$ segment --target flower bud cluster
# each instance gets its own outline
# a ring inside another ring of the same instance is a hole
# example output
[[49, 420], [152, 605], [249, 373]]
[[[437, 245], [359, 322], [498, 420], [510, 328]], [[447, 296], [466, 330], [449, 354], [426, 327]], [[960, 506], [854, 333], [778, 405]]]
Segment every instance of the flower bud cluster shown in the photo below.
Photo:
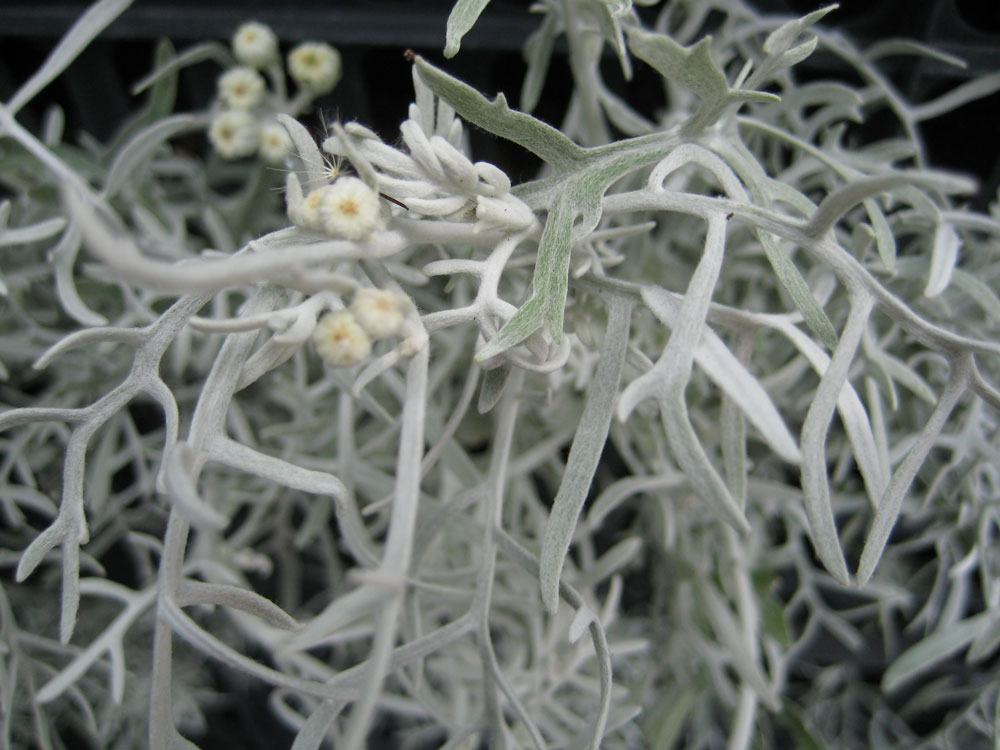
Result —
[[294, 148], [286, 129], [275, 119], [278, 113], [295, 114], [315, 98], [332, 90], [341, 77], [341, 62], [339, 52], [325, 43], [307, 42], [296, 46], [288, 55], [288, 72], [299, 91], [294, 99], [286, 100], [284, 73], [277, 38], [269, 26], [256, 22], [246, 22], [239, 27], [232, 38], [233, 53], [239, 64], [223, 72], [217, 80], [217, 103], [208, 134], [212, 146], [222, 158], [233, 160], [257, 155], [269, 164], [283, 164]]
[[335, 367], [354, 366], [370, 356], [374, 341], [399, 334], [410, 306], [409, 299], [392, 291], [369, 288], [361, 288], [356, 292], [349, 309], [327, 314], [320, 319], [312, 335], [313, 344], [320, 357], [329, 365]]
[[409, 118], [400, 127], [405, 150], [395, 148], [381, 141], [375, 133], [355, 123], [346, 124], [341, 134], [325, 139], [322, 149], [336, 159], [348, 155], [366, 160], [376, 172], [380, 190], [405, 204], [411, 217], [420, 215], [452, 221], [475, 221], [477, 231], [519, 231], [529, 228], [537, 221], [532, 210], [510, 192], [510, 180], [502, 170], [487, 162], [473, 162], [469, 159], [461, 124], [446, 104], [436, 100], [415, 72], [414, 81], [417, 102], [423, 102], [423, 109], [415, 104], [410, 107]]

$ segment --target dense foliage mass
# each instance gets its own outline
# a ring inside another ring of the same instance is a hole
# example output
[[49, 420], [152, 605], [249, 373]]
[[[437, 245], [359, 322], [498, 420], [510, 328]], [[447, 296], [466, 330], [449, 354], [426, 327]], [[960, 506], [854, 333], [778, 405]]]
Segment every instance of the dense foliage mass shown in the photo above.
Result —
[[[1000, 442], [998, 436], [1000, 218], [967, 208], [974, 182], [928, 168], [920, 124], [1000, 88], [1000, 75], [978, 77], [931, 101], [909, 102], [878, 66], [890, 54], [960, 62], [917, 45], [889, 40], [864, 51], [816, 26], [831, 7], [796, 20], [763, 18], [738, 1], [545, 0], [524, 50], [527, 70], [518, 108], [462, 83], [460, 45], [489, 0], [458, 0], [448, 23], [445, 69], [412, 55], [414, 101], [395, 141], [346, 118], [317, 138], [300, 120], [343, 76], [340, 53], [320, 41], [285, 48], [265, 24], [245, 23], [227, 45], [209, 41], [178, 53], [164, 42], [152, 72], [135, 86], [146, 102], [108, 144], [66, 135], [58, 108], [32, 133], [17, 117], [130, 2], [99, 0], [0, 110], [0, 270], [2, 274], [0, 460], [0, 747], [206, 749], [222, 705], [262, 695], [294, 750], [389, 748], [976, 747], [996, 740], [1000, 694], [993, 662], [1000, 641]], [[469, 151], [469, 125], [520, 146], [543, 163], [535, 179], [521, 183]], [[574, 88], [560, 130], [534, 117], [554, 49], [565, 44]], [[174, 113], [179, 71], [208, 60], [218, 64], [218, 95], [205, 112]], [[617, 84], [642, 66], [660, 76], [664, 106], [655, 113], [625, 101]], [[846, 79], [797, 78], [795, 67], [816, 53], [840, 60]], [[875, 137], [864, 124], [876, 115], [894, 122], [891, 138]]]

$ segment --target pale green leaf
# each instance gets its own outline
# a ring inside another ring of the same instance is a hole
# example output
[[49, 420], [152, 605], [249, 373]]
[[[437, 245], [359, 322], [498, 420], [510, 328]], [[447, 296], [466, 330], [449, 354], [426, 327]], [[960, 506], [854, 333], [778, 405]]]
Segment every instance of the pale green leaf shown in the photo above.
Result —
[[912, 40], [900, 39], [890, 39], [873, 44], [865, 51], [864, 56], [865, 60], [873, 61], [887, 56], [904, 55], [911, 55], [929, 58], [964, 70], [968, 66], [962, 59]]
[[[166, 117], [174, 110], [176, 99], [178, 83], [178, 76], [176, 70], [172, 70], [154, 80], [152, 89], [150, 93], [145, 116], [151, 122]], [[156, 69], [160, 68], [176, 57], [175, 49], [169, 40], [162, 40], [157, 47], [156, 58]]]
[[756, 234], [764, 249], [767, 258], [779, 282], [791, 298], [793, 303], [802, 316], [805, 323], [825, 347], [831, 350], [836, 347], [838, 339], [836, 331], [831, 321], [812, 293], [807, 283], [787, 253], [779, 245], [772, 235], [760, 230]]
[[167, 60], [160, 61], [158, 56], [158, 63], [156, 68], [137, 82], [132, 89], [132, 94], [137, 95], [150, 86], [186, 67], [210, 60], [214, 61], [224, 67], [229, 67], [237, 63], [229, 48], [217, 42], [206, 42], [194, 46]]
[[336, 718], [340, 709], [330, 701], [324, 701], [316, 707], [297, 733], [290, 750], [320, 750], [327, 737], [327, 730]]
[[527, 114], [510, 109], [503, 94], [499, 94], [492, 102], [471, 87], [428, 63], [418, 56], [414, 62], [421, 78], [435, 94], [449, 103], [457, 113], [470, 122], [495, 135], [517, 143], [557, 169], [568, 169], [582, 160], [583, 150], [555, 128]]
[[557, 17], [552, 14], [547, 14], [541, 26], [529, 37], [524, 46], [523, 53], [527, 65], [527, 69], [522, 87], [520, 99], [520, 106], [523, 111], [529, 113], [534, 109], [538, 102], [546, 80], [553, 49], [557, 28]]
[[[61, 217], [54, 217], [25, 227], [7, 228], [0, 221], [0, 247], [28, 244], [49, 238], [62, 231], [66, 225], [66, 220]], [[4, 206], [9, 206], [9, 203], [5, 202]]]
[[783, 67], [790, 67], [799, 63], [808, 58], [816, 49], [818, 42], [818, 38], [814, 37], [813, 38], [784, 52], [779, 59]]
[[990, 286], [976, 276], [956, 267], [952, 274], [952, 285], [965, 294], [995, 321], [1000, 321], [1000, 299]]
[[659, 750], [671, 750], [681, 737], [681, 733], [689, 716], [695, 709], [704, 691], [700, 686], [690, 684], [685, 687], [678, 686], [674, 689], [665, 692], [664, 696], [648, 714], [650, 718], [644, 730], [644, 734], [651, 748]]
[[99, 0], [85, 12], [62, 38], [43, 64], [21, 87], [8, 102], [9, 115], [13, 116], [68, 67], [90, 43], [97, 36], [132, 4], [133, 0]]
[[311, 191], [327, 183], [323, 157], [315, 141], [307, 129], [296, 119], [284, 114], [280, 114], [276, 117], [286, 129], [291, 139], [301, 163], [303, 174], [303, 187], [306, 194]]
[[180, 134], [196, 129], [203, 124], [199, 117], [185, 114], [179, 114], [160, 120], [138, 133], [121, 149], [110, 168], [102, 195], [107, 198], [112, 197], [118, 193], [135, 169], [149, 158], [155, 150], [168, 140]]
[[954, 362], [951, 379], [941, 395], [933, 412], [912, 446], [895, 471], [880, 501], [863, 547], [857, 574], [858, 585], [864, 585], [869, 580], [883, 552], [898, 517], [907, 492], [958, 401], [965, 391], [967, 381], [972, 366], [968, 357]]
[[838, 8], [838, 4], [833, 4], [821, 8], [801, 18], [788, 21], [770, 34], [764, 44], [764, 51], [770, 55], [781, 55], [790, 49], [800, 34], [807, 28], [817, 22], [832, 11]]
[[[758, 380], [750, 373], [714, 331], [706, 327], [694, 353], [694, 361], [708, 376], [736, 405], [759, 431], [774, 451], [785, 460], [791, 463], [798, 463], [801, 459], [799, 448], [770, 397]], [[678, 325], [681, 302], [658, 287], [645, 286], [642, 290], [643, 301], [659, 320], [671, 329]]]
[[896, 658], [883, 675], [881, 686], [884, 692], [891, 692], [911, 678], [929, 669], [971, 643], [986, 628], [991, 624], [993, 615], [989, 612], [982, 612], [959, 622], [942, 628], [909, 648]]
[[584, 407], [568, 457], [563, 479], [555, 498], [545, 528], [540, 556], [540, 579], [542, 599], [548, 612], [556, 612], [559, 600], [559, 579], [579, 515], [590, 489], [591, 482], [606, 441], [617, 395], [628, 343], [631, 312], [631, 303], [612, 297], [609, 301], [609, 318], [599, 361], [588, 391]]
[[631, 563], [638, 555], [643, 547], [643, 542], [638, 536], [631, 536], [614, 545], [591, 565], [584, 569], [575, 584], [581, 588], [587, 588], [602, 581]]
[[456, 55], [460, 48], [461, 40], [473, 27], [490, 0], [457, 0], [448, 17], [446, 32], [446, 43], [444, 51], [445, 57], [450, 58]]
[[872, 225], [872, 229], [875, 237], [877, 250], [884, 267], [887, 271], [891, 271], [895, 268], [896, 254], [896, 245], [895, 236], [876, 200], [868, 199], [863, 202]]
[[947, 222], [939, 222], [934, 235], [930, 268], [924, 294], [927, 298], [937, 296], [947, 288], [951, 281], [961, 245], [961, 239], [952, 225]]
[[722, 69], [712, 60], [710, 53], [711, 37], [706, 37], [690, 47], [683, 47], [665, 35], [652, 33], [630, 26], [627, 31], [629, 47], [634, 54], [652, 66], [667, 79], [692, 91], [700, 100], [700, 107], [685, 124], [683, 130], [687, 133], [695, 133], [716, 121], [726, 107], [732, 104], [751, 101], [764, 102], [780, 101], [775, 95], [763, 92], [730, 89]]
[[568, 197], [558, 201], [550, 210], [540, 242], [534, 277], [534, 294], [475, 357], [479, 361], [484, 361], [523, 341], [542, 326], [548, 324], [553, 337], [558, 340], [562, 335], [562, 319], [567, 291], [572, 228], [576, 213]]
[[486, 371], [482, 383], [476, 410], [481, 414], [488, 413], [498, 402], [503, 393], [512, 370], [511, 364], [504, 362], [499, 366]]

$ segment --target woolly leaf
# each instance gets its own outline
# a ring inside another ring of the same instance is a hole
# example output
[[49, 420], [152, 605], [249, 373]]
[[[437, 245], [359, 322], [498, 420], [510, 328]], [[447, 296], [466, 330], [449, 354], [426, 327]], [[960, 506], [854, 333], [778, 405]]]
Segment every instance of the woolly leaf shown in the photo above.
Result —
[[446, 43], [444, 50], [445, 57], [450, 58], [455, 56], [459, 51], [461, 39], [471, 30], [490, 0], [458, 0], [452, 9], [447, 20]]
[[435, 94], [446, 101], [465, 119], [495, 135], [517, 143], [557, 169], [565, 169], [579, 162], [584, 151], [558, 130], [525, 113], [510, 109], [503, 94], [499, 94], [492, 102], [471, 87], [428, 63], [419, 56], [413, 60], [421, 78]]
[[529, 37], [524, 46], [524, 57], [527, 64], [527, 69], [521, 91], [520, 106], [523, 111], [529, 113], [534, 109], [540, 98], [541, 92], [546, 80], [553, 49], [557, 28], [557, 18], [552, 14], [547, 14], [541, 26]]
[[584, 407], [567, 460], [564, 476], [545, 527], [540, 558], [540, 577], [542, 598], [548, 612], [556, 612], [559, 600], [559, 579], [579, 515], [590, 489], [591, 482], [607, 438], [624, 363], [628, 340], [631, 305], [616, 298], [609, 303], [609, 318], [599, 361], [588, 391]]
[[732, 104], [754, 101], [759, 102], [778, 102], [780, 97], [764, 92], [734, 90], [730, 88], [722, 70], [712, 59], [710, 53], [711, 37], [706, 37], [690, 47], [683, 47], [665, 35], [652, 33], [630, 26], [627, 31], [629, 48], [637, 56], [649, 64], [668, 80], [692, 91], [700, 100], [699, 108], [686, 123], [683, 129], [686, 133], [696, 133], [716, 121], [726, 107]]
[[924, 293], [925, 297], [933, 297], [938, 295], [946, 289], [951, 281], [961, 245], [960, 237], [952, 225], [946, 222], [941, 222], [937, 226], [934, 236], [930, 269]]

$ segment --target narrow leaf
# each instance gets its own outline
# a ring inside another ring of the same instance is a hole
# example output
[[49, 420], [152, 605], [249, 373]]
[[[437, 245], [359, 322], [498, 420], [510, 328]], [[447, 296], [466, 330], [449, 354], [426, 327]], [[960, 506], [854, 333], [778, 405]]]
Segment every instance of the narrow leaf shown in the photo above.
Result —
[[533, 295], [476, 355], [477, 361], [485, 361], [522, 342], [543, 325], [548, 323], [553, 339], [560, 340], [562, 335], [562, 320], [567, 292], [573, 222], [577, 214], [569, 198], [564, 196], [557, 200], [549, 212], [539, 245], [533, 283], [534, 291]]
[[880, 502], [863, 548], [857, 574], [858, 584], [863, 585], [869, 580], [883, 552], [900, 512], [904, 498], [923, 463], [948, 419], [953, 409], [964, 392], [972, 369], [971, 357], [964, 357], [953, 364], [952, 376], [938, 403], [914, 444], [896, 469]]
[[941, 221], [937, 226], [934, 237], [930, 268], [924, 293], [925, 297], [933, 297], [938, 295], [946, 289], [950, 283], [958, 258], [958, 253], [961, 246], [961, 240], [955, 229], [950, 223]]
[[303, 187], [306, 193], [326, 184], [323, 157], [315, 141], [306, 128], [294, 118], [284, 114], [280, 114], [276, 117], [285, 127], [288, 132], [301, 162], [304, 174]]
[[765, 41], [763, 50], [770, 55], [780, 55], [790, 49], [799, 35], [806, 29], [817, 22], [829, 13], [837, 8], [838, 4], [832, 4], [815, 11], [801, 18], [788, 21], [771, 33]]
[[524, 46], [524, 58], [527, 64], [527, 69], [522, 87], [520, 101], [520, 107], [523, 112], [530, 113], [538, 103], [542, 89], [547, 79], [548, 70], [551, 59], [557, 27], [557, 20], [554, 14], [549, 13], [539, 28], [529, 37]]
[[585, 404], [567, 461], [564, 477], [553, 503], [552, 510], [546, 524], [540, 556], [540, 578], [542, 598], [547, 611], [555, 613], [559, 601], [559, 579], [579, 515], [590, 489], [592, 479], [605, 444], [614, 408], [628, 343], [631, 312], [631, 303], [613, 296], [608, 302], [609, 316], [600, 358], [588, 391]]
[[887, 271], [891, 271], [895, 268], [896, 252], [896, 242], [894, 234], [877, 202], [873, 199], [867, 199], [864, 204], [870, 220], [875, 237], [877, 250], [884, 267]]
[[884, 674], [881, 685], [883, 692], [891, 692], [906, 681], [922, 672], [932, 668], [941, 661], [947, 658], [973, 641], [992, 622], [992, 612], [983, 612], [959, 622], [942, 628], [903, 652], [889, 667]]
[[200, 127], [201, 123], [200, 119], [191, 115], [182, 114], [173, 116], [159, 121], [138, 133], [120, 150], [110, 168], [103, 192], [104, 197], [111, 197], [117, 194], [137, 166], [147, 160], [154, 150], [161, 146], [164, 142], [177, 135]]
[[480, 414], [488, 413], [498, 402], [502, 395], [512, 371], [510, 363], [505, 362], [499, 366], [486, 371], [483, 380], [477, 405], [477, 409]]
[[[694, 361], [734, 402], [757, 429], [777, 454], [790, 463], [798, 463], [802, 458], [797, 445], [769, 395], [760, 383], [744, 366], [714, 331], [706, 327], [694, 355]], [[672, 329], [677, 326], [681, 303], [662, 289], [648, 286], [642, 289], [643, 301], [659, 320]]]
[[254, 616], [275, 627], [286, 630], [294, 630], [298, 628], [296, 620], [273, 602], [252, 591], [228, 584], [187, 581], [178, 596], [178, 606], [189, 606], [202, 604], [226, 606]]
[[8, 102], [9, 113], [12, 117], [52, 81], [61, 74], [98, 35], [131, 5], [134, 0], [100, 0], [86, 11], [63, 37], [40, 68], [36, 72], [14, 95]]
[[[0, 221], [0, 247], [27, 244], [39, 241], [53, 236], [63, 230], [66, 225], [66, 220], [61, 217], [55, 217], [25, 227], [7, 228]], [[5, 201], [5, 206], [10, 206]]]
[[446, 35], [446, 43], [444, 51], [445, 57], [450, 58], [455, 56], [459, 50], [461, 40], [472, 28], [490, 0], [458, 0], [452, 9], [447, 20]]
[[296, 736], [290, 750], [320, 750], [327, 737], [327, 730], [336, 718], [340, 710], [338, 706], [329, 701], [322, 701], [313, 711]]
[[823, 309], [813, 295], [807, 283], [791, 259], [772, 236], [761, 230], [756, 233], [765, 251], [766, 256], [779, 282], [789, 295], [796, 308], [803, 317], [806, 324], [824, 346], [831, 350], [836, 347], [838, 339], [835, 328]]
[[132, 94], [137, 95], [152, 85], [182, 68], [208, 60], [213, 60], [224, 67], [232, 66], [236, 62], [230, 50], [225, 46], [217, 42], [206, 42], [187, 49], [170, 60], [158, 64], [156, 68], [136, 83], [132, 89]]
[[1000, 321], [1000, 299], [991, 287], [976, 276], [956, 267], [952, 274], [952, 284], [967, 296], [995, 321]]

